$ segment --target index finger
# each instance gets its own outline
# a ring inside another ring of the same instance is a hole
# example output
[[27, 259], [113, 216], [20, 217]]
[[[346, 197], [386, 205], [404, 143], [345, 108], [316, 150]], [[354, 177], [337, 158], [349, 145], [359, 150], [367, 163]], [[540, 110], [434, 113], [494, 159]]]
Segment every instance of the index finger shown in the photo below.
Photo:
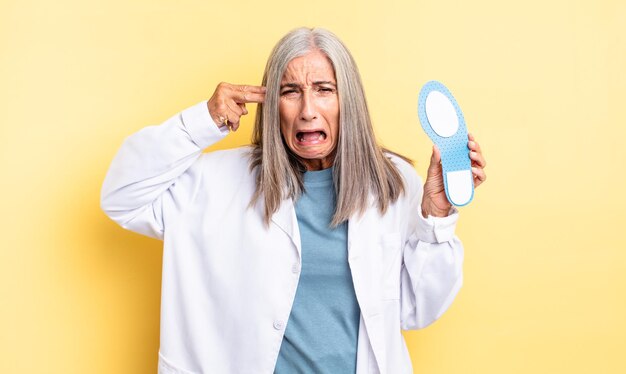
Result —
[[468, 136], [469, 140], [468, 145], [473, 145], [473, 147], [470, 146], [469, 148], [476, 151], [480, 153], [482, 152], [480, 145], [476, 142], [475, 138], [472, 133], [468, 133]]
[[265, 92], [261, 93], [248, 91], [236, 91], [233, 98], [236, 102], [241, 104], [248, 103], [263, 103], [265, 98]]
[[244, 92], [255, 93], [265, 93], [266, 89], [264, 86], [244, 85], [232, 85], [233, 89]]

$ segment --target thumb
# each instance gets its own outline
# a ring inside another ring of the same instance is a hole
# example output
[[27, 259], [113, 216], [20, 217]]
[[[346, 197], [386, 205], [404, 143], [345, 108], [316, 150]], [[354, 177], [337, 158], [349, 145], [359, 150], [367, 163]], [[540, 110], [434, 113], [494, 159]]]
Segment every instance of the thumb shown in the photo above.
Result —
[[440, 182], [442, 174], [442, 169], [441, 158], [439, 150], [437, 146], [433, 146], [433, 148], [430, 163], [428, 167], [427, 174], [427, 182], [435, 183], [438, 185]]
[[435, 164], [437, 164], [441, 163], [441, 155], [439, 150], [437, 146], [435, 145], [433, 145], [433, 150], [432, 157], [431, 157]]
[[432, 150], [431, 158], [430, 162], [429, 169], [434, 169], [438, 167], [440, 165], [441, 161], [441, 156], [438, 147], [435, 145], [433, 145]]

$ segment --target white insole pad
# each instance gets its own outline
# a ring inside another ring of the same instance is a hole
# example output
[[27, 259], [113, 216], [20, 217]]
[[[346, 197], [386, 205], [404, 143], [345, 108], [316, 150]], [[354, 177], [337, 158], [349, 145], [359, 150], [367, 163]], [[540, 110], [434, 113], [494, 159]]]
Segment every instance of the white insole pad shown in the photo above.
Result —
[[438, 91], [431, 91], [426, 98], [426, 114], [430, 125], [437, 135], [448, 138], [457, 132], [459, 125], [459, 123], [455, 108], [449, 99], [442, 93]]
[[446, 173], [448, 191], [447, 192], [452, 204], [459, 206], [462, 206], [466, 204], [471, 200], [473, 193], [473, 183], [471, 170], [460, 170]]

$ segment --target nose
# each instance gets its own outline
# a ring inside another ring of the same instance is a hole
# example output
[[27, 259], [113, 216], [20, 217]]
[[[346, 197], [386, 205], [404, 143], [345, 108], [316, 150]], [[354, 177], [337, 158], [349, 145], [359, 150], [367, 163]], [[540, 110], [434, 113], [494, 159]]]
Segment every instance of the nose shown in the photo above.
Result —
[[302, 97], [300, 115], [300, 119], [304, 121], [311, 121], [317, 118], [317, 112], [315, 103], [315, 99], [311, 90], [308, 89], [303, 91]]

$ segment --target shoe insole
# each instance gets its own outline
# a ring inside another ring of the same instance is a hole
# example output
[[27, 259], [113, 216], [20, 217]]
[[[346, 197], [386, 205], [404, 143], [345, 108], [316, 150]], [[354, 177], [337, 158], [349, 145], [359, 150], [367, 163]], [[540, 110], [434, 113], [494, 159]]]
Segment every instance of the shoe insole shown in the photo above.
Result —
[[445, 192], [450, 203], [456, 206], [465, 206], [472, 200], [474, 192], [473, 176], [471, 170], [471, 162], [469, 155], [467, 130], [463, 115], [458, 104], [448, 89], [441, 83], [437, 81], [429, 81], [421, 89], [418, 102], [418, 115], [423, 129], [430, 138], [437, 146], [441, 155]]

